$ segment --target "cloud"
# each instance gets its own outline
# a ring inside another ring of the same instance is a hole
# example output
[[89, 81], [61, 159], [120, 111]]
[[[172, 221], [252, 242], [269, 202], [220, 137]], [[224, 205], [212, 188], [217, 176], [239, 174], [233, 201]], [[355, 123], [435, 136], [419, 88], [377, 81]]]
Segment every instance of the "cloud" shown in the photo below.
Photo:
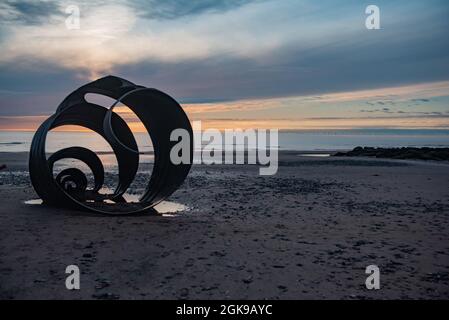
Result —
[[[367, 110], [363, 109], [359, 112], [366, 113], [376, 113], [393, 114], [397, 114], [402, 116], [400, 117], [414, 118], [418, 118], [422, 117], [426, 118], [431, 117], [447, 117], [443, 112], [435, 111], [426, 112], [414, 111], [402, 111], [404, 110], [392, 111], [387, 108], [383, 108], [385, 109], [377, 109]], [[380, 118], [384, 119], [386, 117], [381, 117], [377, 116], [376, 118]], [[369, 118], [374, 118], [372, 117], [366, 117]], [[350, 117], [345, 117], [348, 118]]]
[[[266, 128], [264, 129], [276, 128], [280, 130], [303, 130], [326, 129], [346, 129], [369, 128], [385, 128], [408, 129], [449, 129], [449, 116], [443, 117], [430, 117], [421, 116], [419, 117], [392, 117], [348, 118], [338, 117], [316, 118], [292, 119], [207, 119], [202, 121], [202, 129], [212, 128], [222, 130], [226, 129], [239, 128], [243, 129], [252, 128]], [[44, 121], [46, 117], [33, 116], [35, 117], [0, 117], [0, 130], [33, 131]], [[137, 122], [128, 123], [134, 132], [146, 132], [145, 128]], [[83, 128], [75, 126], [65, 126], [57, 129], [57, 131], [78, 131]]]
[[[375, 104], [384, 105], [388, 103], [393, 104], [399, 101], [405, 101], [426, 102], [430, 101], [429, 98], [449, 96], [449, 81], [442, 81], [440, 82], [435, 82], [416, 84], [413, 85], [397, 86], [366, 90], [361, 90], [346, 92], [333, 93], [322, 95], [318, 97], [308, 97], [307, 99], [311, 101], [328, 102], [348, 102], [353, 101], [368, 100], [368, 104], [373, 105]], [[392, 101], [393, 98], [396, 101]]]
[[[234, 56], [250, 56], [262, 54], [279, 47], [287, 39], [281, 34], [267, 33], [263, 38], [259, 37], [259, 24], [254, 22], [260, 14], [265, 15], [273, 5], [256, 4], [251, 7], [243, 6], [235, 10], [217, 13], [199, 14], [172, 20], [139, 19], [139, 14], [133, 6], [117, 3], [118, 4], [91, 7], [80, 6], [82, 16], [80, 29], [68, 30], [65, 26], [65, 17], [57, 17], [39, 25], [29, 24], [12, 24], [7, 27], [8, 38], [3, 41], [0, 63], [7, 63], [13, 61], [27, 60], [35, 63], [39, 61], [51, 62], [73, 70], [79, 70], [93, 78], [105, 73], [111, 73], [116, 66], [133, 64], [145, 61], [154, 61], [174, 63], [178, 61], [201, 59], [222, 54]], [[33, 5], [25, 6], [20, 5], [22, 14], [17, 14], [23, 18], [26, 10], [33, 12], [36, 19], [40, 17], [40, 12], [34, 9]], [[210, 5], [203, 4], [205, 8], [224, 8], [231, 5]], [[290, 31], [284, 35], [291, 38], [294, 32]], [[161, 6], [173, 6], [174, 1]], [[202, 12], [198, 4], [195, 12]], [[176, 7], [183, 7], [181, 2]], [[191, 11], [195, 11], [192, 6]]]
[[136, 8], [137, 12], [140, 16], [145, 18], [162, 20], [165, 19], [174, 19], [187, 16], [191, 16], [205, 13], [216, 12], [222, 12], [237, 8], [251, 2], [258, 2], [261, 0], [152, 0], [146, 1], [136, 1], [131, 3], [132, 6]]
[[[37, 25], [12, 24], [6, 27], [7, 37], [2, 45], [3, 51], [0, 57], [0, 63], [25, 60], [34, 62], [48, 61], [72, 70], [80, 70], [92, 78], [104, 73], [110, 73], [119, 66], [145, 62], [176, 63], [183, 61], [207, 59], [213, 57], [222, 57], [248, 58], [254, 61], [269, 61], [271, 54], [285, 47], [293, 46], [303, 51], [321, 47], [326, 43], [333, 45], [335, 39], [353, 36], [361, 30], [353, 23], [357, 16], [350, 19], [337, 13], [331, 20], [316, 15], [316, 8], [291, 0], [281, 2], [275, 1], [254, 2], [242, 1], [195, 2], [188, 5], [183, 1], [159, 2], [154, 6], [149, 5], [147, 11], [156, 13], [168, 6], [177, 19], [146, 19], [136, 6], [122, 1], [100, 6], [90, 5], [86, 2], [80, 2], [81, 17], [81, 30], [66, 30], [65, 25], [65, 16], [57, 17]], [[180, 9], [194, 14], [177, 14]], [[298, 32], [299, 29], [308, 29], [310, 32]], [[311, 17], [305, 16], [310, 11]], [[300, 12], [301, 19], [297, 19]]]
[[9, 0], [0, 4], [0, 20], [2, 24], [14, 22], [27, 25], [38, 25], [50, 19], [54, 16], [61, 15], [62, 11], [57, 1], [49, 0], [45, 1], [19, 0]]
[[116, 61], [130, 62], [126, 54], [126, 49], [120, 42], [115, 45], [121, 50], [111, 50], [110, 44], [129, 31], [135, 20], [133, 13], [127, 7], [113, 6], [105, 6], [88, 13], [82, 21], [82, 28], [78, 30], [67, 30], [65, 26], [65, 20], [61, 18], [54, 23], [42, 26], [28, 25], [17, 25], [10, 28], [10, 35], [4, 51], [0, 57], [0, 63], [15, 60], [29, 61], [30, 67], [38, 61], [48, 62], [65, 67], [67, 69], [80, 70], [92, 77], [98, 76], [98, 72], [104, 72], [110, 70], [114, 66]]

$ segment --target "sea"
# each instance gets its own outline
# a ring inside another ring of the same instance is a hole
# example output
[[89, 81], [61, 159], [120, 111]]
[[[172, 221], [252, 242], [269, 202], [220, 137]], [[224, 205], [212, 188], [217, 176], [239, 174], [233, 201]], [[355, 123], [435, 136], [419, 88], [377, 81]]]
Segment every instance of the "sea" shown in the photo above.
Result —
[[[318, 130], [296, 131], [279, 131], [279, 150], [308, 151], [321, 151], [350, 150], [357, 146], [376, 147], [449, 147], [449, 130], [441, 129], [353, 129], [349, 130]], [[46, 151], [50, 153], [71, 146], [80, 146], [88, 148], [96, 152], [109, 153], [113, 151], [106, 141], [100, 136], [92, 132], [67, 132], [58, 131], [49, 133], [46, 144]], [[34, 132], [22, 132], [0, 131], [0, 152], [29, 152]], [[152, 152], [152, 143], [147, 133], [134, 133], [140, 152]]]

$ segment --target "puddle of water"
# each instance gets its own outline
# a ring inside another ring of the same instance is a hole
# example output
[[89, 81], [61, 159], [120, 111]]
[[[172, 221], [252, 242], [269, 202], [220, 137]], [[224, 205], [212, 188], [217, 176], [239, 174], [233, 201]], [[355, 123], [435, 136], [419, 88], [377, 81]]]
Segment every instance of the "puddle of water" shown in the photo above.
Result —
[[31, 205], [38, 205], [42, 204], [42, 200], [40, 199], [33, 199], [29, 200], [23, 202], [26, 204]]
[[[168, 201], [163, 201], [154, 207], [155, 210], [160, 214], [165, 217], [176, 217], [177, 215], [173, 213], [176, 213], [190, 210], [190, 208], [182, 204], [174, 202]], [[41, 205], [43, 200], [39, 199], [32, 199], [30, 200], [24, 201], [25, 204], [30, 205]], [[129, 202], [136, 201], [138, 200], [138, 196], [132, 195], [125, 195], [125, 197]]]
[[163, 201], [154, 207], [155, 210], [161, 214], [168, 216], [174, 216], [169, 214], [178, 212], [187, 211], [189, 210], [189, 207], [179, 203], [167, 201]]
[[297, 156], [310, 157], [329, 157], [332, 155], [328, 154], [300, 154]]

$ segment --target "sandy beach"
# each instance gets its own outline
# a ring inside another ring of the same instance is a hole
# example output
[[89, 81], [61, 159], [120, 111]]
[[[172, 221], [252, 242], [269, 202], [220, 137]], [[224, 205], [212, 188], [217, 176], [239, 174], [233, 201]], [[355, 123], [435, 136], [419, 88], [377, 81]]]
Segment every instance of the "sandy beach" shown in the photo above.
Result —
[[[281, 152], [278, 175], [270, 177], [258, 176], [258, 166], [238, 165], [194, 166], [183, 186], [168, 199], [188, 206], [190, 210], [167, 216], [146, 215], [113, 217], [27, 204], [23, 202], [36, 197], [27, 177], [27, 153], [0, 153], [0, 164], [7, 164], [7, 169], [0, 171], [0, 299], [409, 299], [449, 299], [449, 164], [444, 162], [356, 158], [310, 157], [299, 156], [300, 152]], [[81, 272], [81, 290], [68, 291], [65, 287], [65, 267], [72, 264], [78, 265]], [[372, 264], [380, 266], [381, 290], [367, 290], [365, 286], [365, 268]]]

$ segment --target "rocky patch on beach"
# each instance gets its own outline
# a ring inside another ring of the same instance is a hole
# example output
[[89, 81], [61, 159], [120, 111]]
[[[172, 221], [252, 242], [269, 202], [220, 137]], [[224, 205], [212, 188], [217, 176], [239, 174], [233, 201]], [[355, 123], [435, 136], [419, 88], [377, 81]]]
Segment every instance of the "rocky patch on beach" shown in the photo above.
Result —
[[430, 148], [426, 147], [420, 148], [407, 147], [397, 148], [384, 148], [362, 147], [355, 147], [352, 151], [346, 152], [338, 152], [333, 156], [341, 157], [345, 156], [352, 157], [373, 157], [380, 158], [403, 159], [429, 160], [444, 161], [449, 161], [449, 148]]

